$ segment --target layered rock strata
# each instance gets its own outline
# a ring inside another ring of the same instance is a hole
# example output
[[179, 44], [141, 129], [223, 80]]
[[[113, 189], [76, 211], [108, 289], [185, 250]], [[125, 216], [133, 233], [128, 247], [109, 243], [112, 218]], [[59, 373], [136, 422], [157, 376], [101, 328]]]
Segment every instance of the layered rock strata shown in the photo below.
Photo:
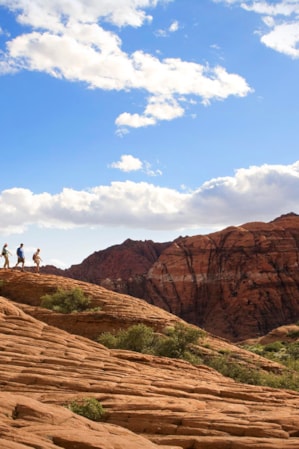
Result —
[[[6, 449], [53, 449], [58, 447], [68, 449], [152, 449], [156, 448], [171, 449], [299, 449], [299, 393], [239, 384], [222, 376], [213, 370], [204, 366], [194, 367], [187, 362], [118, 350], [111, 351], [88, 339], [73, 335], [35, 319], [20, 309], [18, 305], [0, 296], [0, 398], [2, 406], [0, 412], [0, 446]], [[107, 411], [103, 422], [93, 422], [72, 413], [65, 407], [71, 400], [92, 397], [99, 400]]]

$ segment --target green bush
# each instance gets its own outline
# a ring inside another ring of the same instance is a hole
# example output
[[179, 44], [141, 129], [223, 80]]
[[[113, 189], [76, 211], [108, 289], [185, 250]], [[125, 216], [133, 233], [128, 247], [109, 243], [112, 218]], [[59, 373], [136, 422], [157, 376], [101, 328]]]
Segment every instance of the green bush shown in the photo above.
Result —
[[215, 369], [223, 375], [231, 378], [238, 382], [255, 385], [266, 386], [273, 388], [289, 389], [299, 391], [299, 373], [287, 371], [281, 374], [278, 374], [266, 372], [259, 369], [249, 368], [246, 366], [236, 363], [229, 356], [223, 357], [224, 356], [216, 357], [207, 357], [204, 359], [204, 363]]
[[118, 337], [110, 332], [103, 332], [97, 339], [97, 341], [108, 348], [112, 349], [116, 349], [118, 346]]
[[218, 355], [210, 357], [204, 357], [204, 363], [212, 368], [216, 370], [226, 377], [229, 377], [240, 383], [245, 383], [255, 385], [261, 385], [260, 373], [259, 370], [251, 369], [243, 365], [232, 360], [229, 355], [223, 355], [217, 356]]
[[172, 358], [184, 358], [188, 357], [187, 353], [189, 352], [189, 346], [196, 343], [202, 332], [199, 329], [188, 327], [178, 322], [174, 327], [170, 327], [165, 330], [165, 337], [160, 338], [160, 339], [157, 343], [155, 352], [157, 355], [164, 356]]
[[45, 295], [41, 297], [41, 307], [53, 310], [53, 311], [68, 314], [66, 313], [80, 312], [88, 309], [90, 304], [90, 299], [84, 295], [84, 293], [80, 288], [75, 288], [71, 290], [65, 290], [59, 289], [54, 293]]
[[200, 360], [197, 356], [191, 353], [189, 346], [195, 343], [202, 334], [202, 331], [181, 324], [177, 324], [173, 327], [166, 328], [163, 335], [156, 334], [153, 329], [143, 324], [132, 325], [129, 329], [121, 330], [115, 334], [105, 332], [98, 337], [97, 341], [109, 348], [113, 349], [118, 348], [143, 353], [174, 358], [179, 358], [187, 360], [194, 364], [198, 364]]
[[279, 352], [284, 346], [282, 342], [280, 341], [276, 341], [265, 345], [264, 347], [264, 351], [267, 352]]
[[85, 417], [91, 420], [96, 421], [100, 421], [105, 416], [105, 411], [102, 405], [99, 401], [94, 398], [86, 398], [77, 401], [73, 401], [66, 407], [72, 412]]
[[152, 353], [155, 346], [156, 338], [155, 334], [152, 328], [140, 323], [132, 326], [126, 330], [121, 330], [118, 335], [118, 348], [123, 349], [144, 353]]
[[156, 342], [157, 337], [152, 328], [151, 328], [141, 323], [139, 324], [133, 325], [127, 329], [123, 329], [115, 334], [108, 332], [103, 333], [98, 337], [97, 341], [102, 344], [109, 348], [114, 349], [116, 348], [134, 351], [144, 353], [153, 353]]
[[288, 353], [292, 359], [293, 357], [297, 362], [299, 359], [299, 342], [295, 342], [288, 345]]

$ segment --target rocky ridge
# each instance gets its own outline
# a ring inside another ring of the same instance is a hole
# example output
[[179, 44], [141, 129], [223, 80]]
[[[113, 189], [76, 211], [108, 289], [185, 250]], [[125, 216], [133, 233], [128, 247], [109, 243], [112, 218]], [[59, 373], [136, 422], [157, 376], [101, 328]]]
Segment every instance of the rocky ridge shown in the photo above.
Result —
[[[128, 242], [95, 254], [78, 265], [67, 270], [62, 274], [79, 279], [84, 279], [88, 275], [88, 281], [102, 285], [111, 290], [131, 294], [178, 316], [188, 322], [199, 326], [212, 333], [235, 342], [264, 335], [279, 326], [293, 323], [299, 320], [299, 216], [291, 213], [276, 219], [269, 223], [255, 222], [229, 227], [219, 232], [191, 237], [181, 237], [165, 246], [161, 245], [154, 251], [154, 242]], [[150, 253], [152, 257], [140, 256]]]
[[[56, 448], [75, 449], [167, 449], [297, 449], [299, 445], [299, 393], [240, 384], [226, 378], [204, 365], [196, 367], [184, 361], [134, 353], [129, 351], [109, 350], [88, 338], [81, 336], [85, 328], [93, 328], [92, 323], [97, 323], [97, 333], [109, 323], [114, 327], [120, 327], [147, 319], [155, 328], [180, 319], [163, 310], [131, 297], [114, 293], [101, 287], [60, 277], [1, 270], [0, 277], [2, 281], [0, 303], [0, 396], [2, 406], [0, 412], [0, 446], [6, 449], [52, 449]], [[59, 287], [69, 288], [79, 286], [92, 296], [93, 305], [101, 305], [100, 312], [86, 312], [62, 317], [72, 323], [72, 332], [59, 329], [64, 324], [57, 313], [42, 310], [39, 306], [40, 295]], [[103, 422], [93, 422], [74, 414], [64, 406], [72, 400], [85, 397], [96, 397], [103, 405], [107, 413]], [[207, 335], [206, 346], [234, 348], [229, 342]], [[246, 352], [235, 348], [245, 359]]]

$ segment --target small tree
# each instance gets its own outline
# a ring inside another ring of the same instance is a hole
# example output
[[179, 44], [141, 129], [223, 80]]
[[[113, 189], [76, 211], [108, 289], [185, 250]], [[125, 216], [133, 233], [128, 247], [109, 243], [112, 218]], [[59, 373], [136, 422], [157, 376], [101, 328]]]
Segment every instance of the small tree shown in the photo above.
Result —
[[89, 308], [90, 303], [90, 299], [84, 295], [84, 293], [80, 288], [75, 288], [71, 290], [65, 290], [59, 289], [54, 293], [45, 295], [41, 297], [41, 307], [47, 308], [60, 313], [67, 313], [78, 312], [83, 311]]

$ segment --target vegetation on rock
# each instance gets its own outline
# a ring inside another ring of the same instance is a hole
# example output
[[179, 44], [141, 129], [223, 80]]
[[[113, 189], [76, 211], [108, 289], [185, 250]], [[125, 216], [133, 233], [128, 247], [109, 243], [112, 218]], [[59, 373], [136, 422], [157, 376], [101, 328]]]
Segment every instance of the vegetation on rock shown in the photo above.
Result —
[[72, 412], [85, 417], [91, 420], [96, 421], [100, 421], [105, 416], [105, 411], [101, 403], [95, 398], [84, 398], [84, 399], [72, 401], [67, 407]]
[[153, 329], [143, 324], [138, 324], [125, 329], [121, 330], [114, 334], [109, 332], [105, 332], [98, 337], [98, 342], [112, 349], [123, 349], [160, 356], [183, 359], [195, 365], [204, 364], [218, 371], [223, 375], [241, 383], [287, 389], [299, 391], [299, 342], [295, 343], [289, 344], [287, 354], [285, 350], [287, 347], [280, 342], [277, 342], [267, 345], [263, 348], [260, 344], [255, 347], [246, 347], [246, 349], [271, 359], [280, 363], [284, 360], [288, 369], [282, 369], [280, 373], [274, 372], [268, 372], [262, 369], [258, 366], [250, 368], [237, 359], [233, 353], [214, 352], [209, 355], [203, 352], [201, 347], [197, 345], [199, 337], [204, 337], [204, 332], [199, 329], [193, 328], [179, 324], [165, 329], [163, 334], [156, 334]]
[[193, 363], [200, 363], [200, 359], [192, 354], [191, 345], [196, 343], [200, 337], [204, 336], [204, 332], [199, 329], [189, 327], [182, 324], [178, 323], [173, 327], [168, 327], [163, 334], [158, 334], [150, 327], [141, 323], [132, 326], [127, 329], [123, 329], [114, 334], [107, 332], [101, 334], [98, 338], [98, 342], [110, 348], [116, 348], [123, 349], [160, 356], [164, 356], [172, 358], [179, 358], [187, 360]]
[[73, 289], [69, 290], [58, 289], [55, 293], [45, 295], [41, 297], [41, 307], [47, 308], [60, 313], [71, 313], [84, 311], [88, 309], [90, 305], [90, 299], [84, 295], [84, 292], [78, 288]]

